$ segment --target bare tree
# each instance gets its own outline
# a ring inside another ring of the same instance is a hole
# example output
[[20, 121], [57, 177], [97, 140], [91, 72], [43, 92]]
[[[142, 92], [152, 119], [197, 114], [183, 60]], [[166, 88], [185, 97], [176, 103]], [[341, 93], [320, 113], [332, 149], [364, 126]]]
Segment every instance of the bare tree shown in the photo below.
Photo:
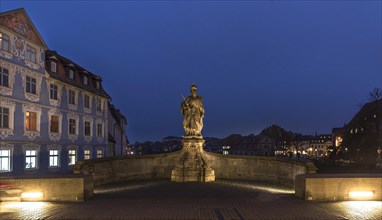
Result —
[[369, 101], [376, 101], [382, 99], [382, 90], [379, 88], [374, 88], [373, 90], [369, 92]]

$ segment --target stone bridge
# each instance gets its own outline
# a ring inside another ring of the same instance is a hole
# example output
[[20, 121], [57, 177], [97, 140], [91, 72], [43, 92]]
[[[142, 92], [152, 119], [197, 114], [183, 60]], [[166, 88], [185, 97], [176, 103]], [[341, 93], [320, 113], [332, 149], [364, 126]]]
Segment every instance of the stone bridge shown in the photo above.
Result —
[[[216, 179], [225, 179], [252, 180], [270, 182], [293, 186], [297, 174], [315, 173], [317, 169], [311, 162], [295, 161], [280, 158], [248, 156], [230, 155], [223, 155], [204, 152], [207, 158], [211, 167], [215, 172]], [[97, 186], [114, 182], [134, 180], [163, 179], [170, 179], [172, 170], [173, 170], [179, 157], [180, 151], [171, 153], [150, 155], [129, 156], [113, 158], [102, 158], [91, 160], [79, 161], [74, 168], [74, 173], [92, 174], [94, 178], [94, 185]]]

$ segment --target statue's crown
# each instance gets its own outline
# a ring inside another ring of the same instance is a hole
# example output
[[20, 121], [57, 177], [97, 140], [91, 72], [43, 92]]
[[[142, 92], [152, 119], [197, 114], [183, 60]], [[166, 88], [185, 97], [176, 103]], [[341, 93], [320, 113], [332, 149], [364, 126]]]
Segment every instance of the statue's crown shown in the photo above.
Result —
[[197, 90], [197, 88], [195, 84], [192, 84], [191, 86], [191, 90]]

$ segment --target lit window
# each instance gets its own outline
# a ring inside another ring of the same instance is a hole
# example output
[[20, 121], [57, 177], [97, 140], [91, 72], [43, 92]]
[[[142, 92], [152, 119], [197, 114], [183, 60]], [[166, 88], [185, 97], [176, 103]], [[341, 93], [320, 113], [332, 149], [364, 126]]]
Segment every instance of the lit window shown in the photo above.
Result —
[[8, 69], [7, 69], [0, 67], [0, 86], [7, 87], [9, 87], [9, 73]]
[[74, 165], [76, 161], [76, 150], [69, 150], [68, 153], [68, 165]]
[[52, 167], [58, 167], [59, 165], [59, 159], [58, 150], [54, 149], [56, 150], [49, 150], [49, 166]]
[[83, 83], [84, 85], [88, 85], [88, 78], [89, 77], [85, 76], [83, 78]]
[[91, 151], [87, 149], [85, 150], [84, 151], [84, 159], [86, 160], [91, 159]]
[[355, 133], [358, 133], [358, 128], [355, 128]]
[[50, 132], [54, 133], [58, 133], [59, 131], [59, 117], [54, 115], [52, 115], [50, 119]]
[[103, 137], [103, 131], [102, 126], [103, 128], [102, 124], [97, 124], [97, 136], [99, 137]]
[[71, 104], [75, 105], [76, 104], [75, 99], [75, 92], [73, 90], [69, 90], [69, 104]]
[[91, 134], [91, 123], [89, 121], [85, 121], [85, 125], [84, 134], [86, 136], [90, 136]]
[[74, 119], [69, 119], [69, 134], [76, 134], [76, 120]]
[[10, 45], [9, 36], [3, 33], [0, 33], [0, 44], [1, 50], [5, 51], [9, 51], [10, 47]]
[[11, 151], [9, 150], [0, 150], [0, 172], [6, 172], [11, 171], [10, 163], [11, 161]]
[[90, 108], [90, 99], [89, 95], [84, 95], [84, 107], [86, 108]]
[[0, 128], [9, 128], [9, 108], [1, 107], [0, 108]]
[[98, 111], [102, 111], [102, 102], [100, 98], [96, 98], [96, 110]]
[[26, 114], [25, 126], [26, 130], [37, 131], [37, 114], [38, 113], [34, 112], [27, 111]]
[[25, 153], [25, 168], [28, 169], [32, 169], [37, 168], [37, 155], [36, 150], [26, 150]]
[[50, 63], [50, 69], [52, 72], [56, 72], [57, 70], [57, 66], [56, 62], [52, 61]]
[[50, 84], [50, 99], [57, 100], [58, 100], [58, 86], [53, 84]]
[[374, 118], [376, 118], [378, 116], [374, 114]]
[[27, 93], [36, 94], [36, 79], [32, 77], [26, 76], [26, 91]]
[[72, 69], [68, 69], [68, 75], [69, 79], [74, 79], [74, 71]]
[[27, 45], [26, 55], [26, 59], [31, 62], [36, 63], [36, 49], [32, 47], [29, 45]]
[[101, 150], [97, 150], [97, 158], [102, 158], [103, 156], [103, 151]]

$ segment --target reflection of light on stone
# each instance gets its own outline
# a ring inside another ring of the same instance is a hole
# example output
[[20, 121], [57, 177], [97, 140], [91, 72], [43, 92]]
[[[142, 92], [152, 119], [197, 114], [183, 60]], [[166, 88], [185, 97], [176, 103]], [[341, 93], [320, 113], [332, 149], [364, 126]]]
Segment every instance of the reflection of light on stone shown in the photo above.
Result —
[[21, 198], [23, 199], [30, 200], [38, 200], [43, 198], [43, 193], [41, 192], [24, 192], [21, 194]]
[[13, 202], [11, 203], [2, 203], [1, 206], [1, 212], [10, 212], [27, 213], [31, 214], [35, 213], [39, 213], [48, 207], [47, 203], [43, 202]]
[[348, 195], [350, 199], [365, 200], [372, 199], [374, 195], [374, 192], [372, 191], [350, 191], [348, 194]]
[[146, 183], [142, 185], [138, 185], [120, 186], [114, 186], [106, 188], [102, 188], [94, 189], [94, 193], [101, 193], [99, 194], [106, 193], [110, 193], [123, 191], [128, 190], [133, 190], [147, 187], [157, 185], [157, 183]]
[[282, 189], [280, 189], [272, 187], [264, 187], [258, 186], [254, 186], [251, 188], [262, 190], [267, 191], [271, 193], [277, 193], [290, 194], [294, 194], [295, 192], [294, 190]]
[[[227, 184], [239, 186], [248, 189], [255, 190], [259, 190], [266, 191], [271, 193], [280, 194], [294, 194], [296, 190], [284, 188], [280, 188], [275, 186], [266, 186], [254, 185], [249, 183], [231, 182], [221, 181], [222, 183]], [[255, 182], [254, 184], [256, 184]]]
[[370, 219], [382, 211], [382, 202], [378, 201], [347, 201], [341, 203], [341, 207], [343, 207], [348, 216], [352, 216], [352, 218], [357, 219]]

